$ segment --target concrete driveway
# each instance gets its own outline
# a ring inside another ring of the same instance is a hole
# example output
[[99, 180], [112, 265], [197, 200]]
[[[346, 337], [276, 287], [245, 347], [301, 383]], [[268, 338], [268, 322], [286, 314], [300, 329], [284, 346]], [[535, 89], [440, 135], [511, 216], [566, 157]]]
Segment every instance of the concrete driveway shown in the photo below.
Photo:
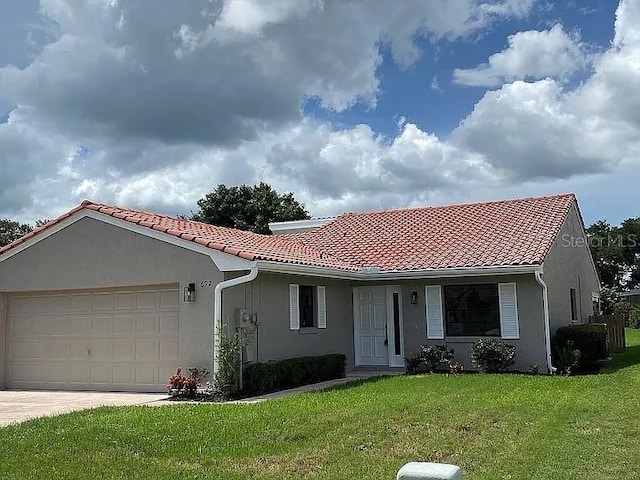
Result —
[[147, 393], [121, 393], [87, 392], [37, 391], [26, 391], [11, 390], [7, 391], [0, 391], [0, 427], [38, 417], [51, 416], [74, 411], [103, 406], [126, 406], [152, 404], [167, 398], [167, 394]]

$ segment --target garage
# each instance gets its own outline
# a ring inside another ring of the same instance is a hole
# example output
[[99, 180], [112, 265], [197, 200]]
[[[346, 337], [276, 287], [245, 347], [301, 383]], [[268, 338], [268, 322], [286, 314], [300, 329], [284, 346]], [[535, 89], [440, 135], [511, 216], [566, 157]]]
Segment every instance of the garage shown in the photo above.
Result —
[[112, 391], [162, 391], [167, 378], [172, 374], [179, 363], [179, 290], [177, 284], [141, 287], [117, 288], [78, 291], [17, 293], [9, 294], [7, 299], [6, 366], [6, 383], [9, 388], [89, 390]]

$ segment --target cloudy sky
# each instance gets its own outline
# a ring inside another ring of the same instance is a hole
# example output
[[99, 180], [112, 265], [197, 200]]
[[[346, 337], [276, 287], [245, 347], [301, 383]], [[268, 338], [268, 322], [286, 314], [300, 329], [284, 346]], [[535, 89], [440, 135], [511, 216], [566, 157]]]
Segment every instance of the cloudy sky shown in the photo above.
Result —
[[353, 211], [576, 192], [587, 224], [603, 217], [613, 222], [640, 215], [638, 204], [640, 169], [640, 0], [419, 0], [44, 0], [1, 0], [0, 5], [0, 216], [28, 221], [55, 216], [87, 199], [180, 215], [194, 210], [196, 200], [220, 184], [268, 182], [281, 192], [293, 191], [315, 217]]

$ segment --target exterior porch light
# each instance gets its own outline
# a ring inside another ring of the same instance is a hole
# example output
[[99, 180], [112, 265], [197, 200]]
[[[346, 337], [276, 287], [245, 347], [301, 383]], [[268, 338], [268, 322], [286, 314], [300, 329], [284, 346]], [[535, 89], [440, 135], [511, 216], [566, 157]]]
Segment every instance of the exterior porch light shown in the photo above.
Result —
[[196, 298], [196, 287], [195, 283], [189, 283], [185, 288], [184, 286], [183, 298], [184, 302], [189, 303], [191, 302], [195, 302]]
[[412, 305], [416, 305], [418, 301], [418, 292], [416, 291], [412, 291], [410, 294], [410, 302]]

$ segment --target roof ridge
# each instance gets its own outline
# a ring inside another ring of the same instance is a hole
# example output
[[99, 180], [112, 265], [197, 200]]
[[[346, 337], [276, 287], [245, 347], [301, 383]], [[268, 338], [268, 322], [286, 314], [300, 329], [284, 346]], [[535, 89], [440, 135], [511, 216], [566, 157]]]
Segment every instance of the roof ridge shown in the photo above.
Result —
[[100, 208], [116, 209], [125, 212], [133, 212], [167, 219], [187, 222], [206, 226], [228, 231], [241, 232], [239, 233], [265, 237], [271, 237], [271, 235], [257, 233], [249, 230], [244, 230], [232, 227], [217, 225], [186, 218], [180, 218], [179, 216], [175, 216], [133, 208], [123, 207], [108, 204], [100, 202], [96, 202], [88, 200], [84, 200], [81, 204], [81, 208], [89, 208], [92, 206], [98, 207], [95, 210], [101, 213], [114, 216], [108, 213], [100, 211]]
[[383, 213], [410, 211], [434, 209], [443, 209], [468, 206], [483, 205], [488, 205], [506, 203], [512, 203], [533, 200], [541, 200], [555, 198], [571, 197], [575, 198], [575, 194], [570, 192], [566, 193], [538, 196], [520, 197], [509, 199], [467, 202], [447, 204], [437, 205], [431, 205], [415, 207], [406, 207], [394, 209], [384, 209], [368, 211], [354, 212], [345, 212], [335, 217], [335, 219], [351, 215], [371, 215]]

